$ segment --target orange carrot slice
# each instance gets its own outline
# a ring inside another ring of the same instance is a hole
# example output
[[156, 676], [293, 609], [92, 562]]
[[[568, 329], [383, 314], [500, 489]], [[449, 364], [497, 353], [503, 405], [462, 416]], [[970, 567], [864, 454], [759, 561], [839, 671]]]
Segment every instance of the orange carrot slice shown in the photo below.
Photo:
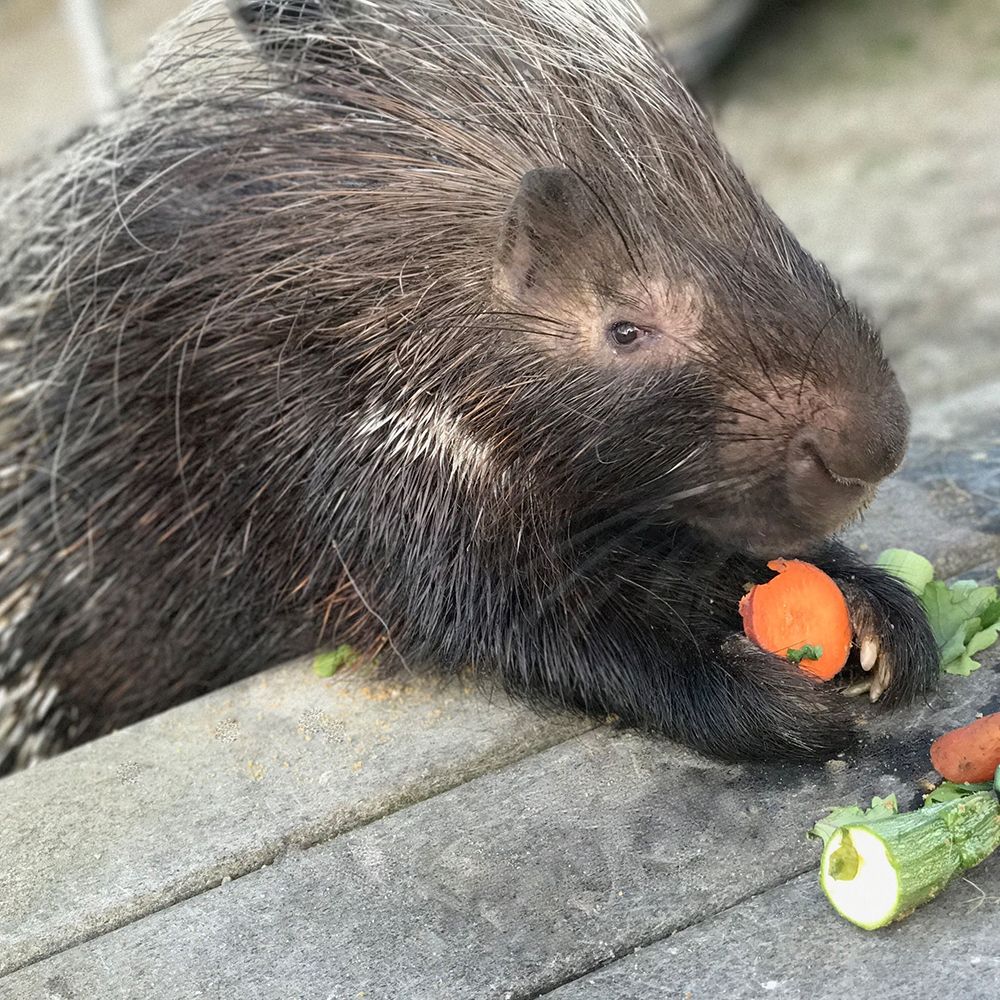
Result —
[[991, 781], [1000, 762], [1000, 711], [978, 719], [967, 725], [944, 734], [931, 744], [930, 755], [934, 767], [945, 779], [959, 783], [974, 783]]
[[853, 637], [846, 600], [834, 580], [816, 566], [800, 560], [774, 559], [767, 565], [779, 575], [767, 583], [754, 586], [740, 601], [740, 610], [746, 635], [761, 648], [781, 656], [795, 655], [807, 646], [820, 647], [823, 653], [816, 658], [801, 658], [798, 666], [824, 681], [835, 676], [846, 663]]

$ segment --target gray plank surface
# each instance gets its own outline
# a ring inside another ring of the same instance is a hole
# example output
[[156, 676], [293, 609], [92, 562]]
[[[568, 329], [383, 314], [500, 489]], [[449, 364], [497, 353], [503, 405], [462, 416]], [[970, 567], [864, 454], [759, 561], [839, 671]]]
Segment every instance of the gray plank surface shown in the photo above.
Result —
[[995, 856], [948, 887], [939, 898], [901, 923], [877, 932], [865, 932], [840, 919], [827, 904], [812, 872], [783, 885], [544, 995], [546, 1000], [785, 1000], [844, 1000], [848, 998], [888, 1000], [994, 1000], [1000, 993], [1000, 858]]
[[566, 718], [543, 719], [501, 697], [494, 705], [462, 688], [370, 686], [343, 678], [320, 681], [306, 664], [297, 662], [237, 684], [4, 780], [0, 804], [0, 974], [58, 949], [108, 930], [265, 864], [290, 847], [312, 844], [586, 730], [590, 724]]
[[74, 996], [101, 996], [110, 982], [130, 983], [129, 998], [250, 997], [262, 999], [363, 997], [368, 1000], [440, 1000], [526, 996], [673, 930], [807, 868], [815, 851], [802, 838], [802, 807], [844, 797], [850, 778], [822, 772], [789, 775], [787, 786], [765, 784], [761, 773], [741, 768], [728, 770], [662, 742], [601, 731], [585, 736], [303, 852], [289, 852], [275, 864], [39, 963], [0, 981], [2, 1000], [42, 996], [55, 980]]
[[[290, 850], [269, 866], [34, 964], [0, 981], [0, 998], [105, 996], [109, 984], [128, 983], [129, 1000], [216, 997], [395, 1000], [526, 1000], [815, 867], [819, 848], [803, 834], [825, 807], [895, 790], [908, 806], [916, 777], [929, 770], [929, 738], [970, 716], [997, 688], [995, 665], [969, 678], [951, 678], [929, 705], [874, 724], [869, 749], [836, 766], [821, 768], [730, 767], [661, 741], [601, 728], [306, 850]], [[799, 944], [813, 952], [810, 935], [799, 934]], [[926, 975], [933, 975], [934, 958], [927, 957]]]

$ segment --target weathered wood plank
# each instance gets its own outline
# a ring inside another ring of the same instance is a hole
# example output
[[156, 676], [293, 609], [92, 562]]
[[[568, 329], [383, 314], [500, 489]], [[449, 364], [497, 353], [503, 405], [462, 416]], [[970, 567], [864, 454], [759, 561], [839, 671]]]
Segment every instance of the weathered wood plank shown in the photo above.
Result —
[[811, 770], [780, 772], [722, 766], [660, 741], [602, 731], [586, 735], [305, 851], [290, 851], [273, 865], [66, 951], [0, 981], [0, 998], [32, 996], [56, 980], [76, 996], [102, 995], [113, 982], [130, 982], [130, 999], [185, 1000], [193, 996], [275, 998], [321, 997], [408, 1000], [528, 996], [799, 873], [810, 865], [815, 851], [803, 838], [803, 810], [849, 795], [857, 775]]
[[589, 724], [565, 718], [543, 719], [501, 697], [494, 706], [470, 691], [413, 684], [406, 690], [315, 678], [306, 663], [275, 669], [3, 780], [0, 786], [0, 974], [257, 868], [289, 847], [313, 844], [586, 730]]
[[544, 995], [545, 1000], [764, 1000], [843, 1000], [847, 997], [910, 1000], [932, 996], [938, 1000], [995, 1000], [1000, 990], [1000, 858], [994, 857], [953, 884], [939, 898], [901, 923], [877, 932], [865, 932], [840, 919], [828, 905], [811, 872]]
[[[881, 742], [853, 768], [727, 767], [661, 741], [598, 729], [305, 851], [290, 851], [270, 866], [22, 970], [0, 984], [0, 997], [29, 996], [56, 980], [79, 996], [99, 995], [112, 982], [131, 982], [130, 998], [253, 997], [258, 998], [323, 997], [448, 1000], [532, 996], [812, 868], [818, 852], [803, 833], [823, 804], [854, 800], [877, 790], [906, 792], [906, 778], [927, 768], [927, 762], [908, 749], [908, 735], [925, 749], [929, 709], [902, 722], [903, 741]], [[906, 761], [898, 773], [888, 773], [881, 761]]]

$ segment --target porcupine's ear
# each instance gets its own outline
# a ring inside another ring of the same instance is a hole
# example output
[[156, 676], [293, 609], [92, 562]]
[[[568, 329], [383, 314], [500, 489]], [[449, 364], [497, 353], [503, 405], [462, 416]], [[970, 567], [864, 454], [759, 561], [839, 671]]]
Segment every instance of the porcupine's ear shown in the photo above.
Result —
[[564, 168], [535, 168], [524, 174], [517, 192], [504, 217], [497, 246], [494, 273], [494, 288], [503, 298], [526, 301], [562, 285], [574, 274], [573, 262], [591, 236], [595, 223], [593, 199], [585, 183], [573, 172]]

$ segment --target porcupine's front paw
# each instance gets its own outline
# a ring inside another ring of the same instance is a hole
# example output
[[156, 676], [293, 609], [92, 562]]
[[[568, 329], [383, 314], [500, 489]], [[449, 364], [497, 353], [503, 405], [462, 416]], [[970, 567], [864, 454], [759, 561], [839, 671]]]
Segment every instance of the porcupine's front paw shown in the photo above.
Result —
[[867, 693], [872, 702], [878, 701], [887, 706], [905, 703], [934, 686], [939, 674], [939, 656], [936, 642], [918, 598], [898, 580], [881, 570], [863, 563], [846, 550], [840, 550], [823, 566], [837, 582], [844, 594], [850, 611], [861, 674], [844, 691], [849, 694]]

